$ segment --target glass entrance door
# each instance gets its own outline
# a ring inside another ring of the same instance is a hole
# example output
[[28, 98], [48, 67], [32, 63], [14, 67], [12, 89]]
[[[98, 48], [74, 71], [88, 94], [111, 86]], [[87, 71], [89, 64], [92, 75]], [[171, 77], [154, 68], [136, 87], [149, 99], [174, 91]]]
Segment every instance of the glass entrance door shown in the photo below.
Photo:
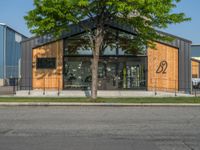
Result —
[[144, 65], [142, 64], [138, 64], [129, 62], [125, 62], [118, 66], [120, 66], [119, 72], [120, 70], [120, 72], [121, 86], [122, 89], [136, 89], [145, 88], [145, 74]]
[[100, 62], [99, 67], [99, 81], [98, 88], [101, 90], [113, 90], [118, 89], [118, 84], [117, 80], [118, 76], [117, 71], [117, 63], [115, 62], [102, 61], [104, 62]]

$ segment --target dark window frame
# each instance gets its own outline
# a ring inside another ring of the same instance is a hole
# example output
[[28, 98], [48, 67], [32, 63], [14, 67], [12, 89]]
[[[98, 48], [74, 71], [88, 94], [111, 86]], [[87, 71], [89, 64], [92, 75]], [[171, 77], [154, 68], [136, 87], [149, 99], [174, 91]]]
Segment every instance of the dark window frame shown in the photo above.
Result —
[[39, 57], [37, 58], [36, 59], [36, 69], [56, 69], [57, 68], [56, 63], [56, 57]]

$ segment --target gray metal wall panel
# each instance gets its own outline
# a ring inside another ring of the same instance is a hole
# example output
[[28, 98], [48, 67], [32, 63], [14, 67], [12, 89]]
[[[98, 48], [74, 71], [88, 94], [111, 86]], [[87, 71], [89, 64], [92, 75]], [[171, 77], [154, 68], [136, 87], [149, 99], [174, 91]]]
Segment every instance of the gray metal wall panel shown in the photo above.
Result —
[[180, 50], [179, 48], [180, 54], [178, 54], [182, 56], [179, 56], [179, 81], [180, 87], [179, 87], [182, 91], [184, 88], [185, 82], [184, 78], [185, 80], [185, 70], [184, 72], [185, 68], [184, 70], [185, 63], [184, 62], [185, 54], [184, 47], [184, 43], [182, 40], [180, 43]]
[[22, 89], [27, 90], [32, 87], [32, 48], [33, 48], [38, 45], [38, 42], [39, 38], [32, 38], [31, 40], [27, 40], [22, 42], [21, 45], [22, 43], [22, 55], [21, 68], [22, 72], [21, 85]]
[[190, 43], [184, 41], [180, 41], [179, 50], [179, 88], [181, 91], [190, 92], [191, 90], [191, 69], [190, 52]]
[[188, 44], [188, 58], [189, 56], [188, 60], [189, 58], [188, 63], [189, 61], [188, 66], [188, 80], [189, 78], [188, 84], [189, 82], [188, 89], [189, 87], [191, 93], [192, 89], [192, 73], [191, 60], [191, 44]]
[[4, 26], [0, 25], [0, 78], [1, 80], [4, 76], [4, 66], [3, 68], [4, 64], [4, 56], [3, 58], [4, 54]]
[[184, 58], [184, 66], [183, 64], [184, 68], [183, 66], [184, 70], [185, 78], [185, 83], [184, 81], [185, 85], [184, 83], [185, 91], [187, 91], [188, 85], [188, 62], [186, 61], [188, 57], [188, 55], [187, 46], [185, 42], [184, 43], [184, 55], [185, 53]]

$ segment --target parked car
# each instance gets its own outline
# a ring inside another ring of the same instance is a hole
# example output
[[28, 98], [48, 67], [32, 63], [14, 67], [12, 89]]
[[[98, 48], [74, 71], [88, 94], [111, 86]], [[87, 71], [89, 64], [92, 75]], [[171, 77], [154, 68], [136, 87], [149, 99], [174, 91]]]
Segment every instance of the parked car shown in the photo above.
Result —
[[193, 88], [198, 89], [200, 89], [200, 78], [192, 78], [192, 84]]

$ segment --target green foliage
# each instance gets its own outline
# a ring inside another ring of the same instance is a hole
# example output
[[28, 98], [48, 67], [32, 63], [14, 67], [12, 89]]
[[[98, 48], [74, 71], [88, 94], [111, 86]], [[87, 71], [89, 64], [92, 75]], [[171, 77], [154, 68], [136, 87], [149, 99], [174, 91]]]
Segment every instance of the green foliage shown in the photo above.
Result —
[[89, 26], [80, 24], [85, 19], [90, 19], [90, 24], [92, 24], [103, 29], [102, 31], [105, 32], [104, 26], [106, 22], [112, 21], [116, 21], [122, 24], [125, 24], [133, 27], [137, 35], [132, 41], [133, 45], [137, 48], [141, 48], [145, 45], [153, 46], [153, 43], [149, 41], [169, 40], [169, 38], [164, 36], [157, 33], [155, 29], [167, 28], [169, 24], [173, 24], [180, 23], [191, 19], [186, 17], [184, 13], [180, 13], [176, 14], [171, 11], [176, 7], [176, 5], [180, 0], [117, 0], [34, 0], [35, 9], [28, 12], [27, 16], [25, 16], [25, 20], [32, 33], [39, 35], [50, 33], [55, 33], [53, 34], [58, 35], [64, 31], [68, 30], [68, 26], [71, 24], [77, 24], [81, 25], [87, 31], [89, 36], [94, 39], [97, 36], [96, 33], [91, 31]]

